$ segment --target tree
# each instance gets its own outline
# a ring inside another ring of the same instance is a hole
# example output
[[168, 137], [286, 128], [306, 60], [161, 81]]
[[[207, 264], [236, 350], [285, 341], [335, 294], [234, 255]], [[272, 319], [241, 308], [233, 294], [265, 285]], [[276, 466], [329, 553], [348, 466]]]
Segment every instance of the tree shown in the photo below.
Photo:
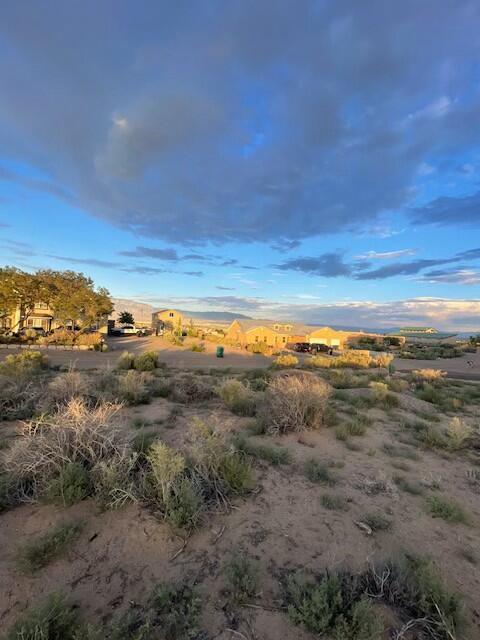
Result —
[[24, 323], [34, 310], [36, 303], [43, 303], [48, 305], [57, 320], [65, 325], [70, 324], [74, 326], [78, 323], [83, 327], [87, 327], [104, 319], [113, 311], [113, 305], [108, 291], [103, 288], [95, 290], [93, 281], [82, 274], [71, 271], [40, 270], [33, 274], [27, 273], [12, 267], [6, 267], [0, 270], [0, 317], [11, 314], [15, 309], [20, 308], [20, 322]]
[[127, 311], [122, 311], [119, 315], [118, 319], [119, 323], [124, 324], [134, 324], [134, 317], [131, 312]]

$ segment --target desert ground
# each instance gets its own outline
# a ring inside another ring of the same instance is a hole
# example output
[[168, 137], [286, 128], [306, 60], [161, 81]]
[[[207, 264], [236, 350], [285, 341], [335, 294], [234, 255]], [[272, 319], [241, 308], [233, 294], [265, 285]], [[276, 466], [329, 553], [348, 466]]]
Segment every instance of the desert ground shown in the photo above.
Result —
[[[438, 378], [417, 378], [401, 370], [389, 376], [387, 369], [303, 371], [275, 368], [257, 370], [258, 357], [241, 355], [249, 365], [243, 372], [182, 370], [162, 366], [149, 373], [127, 372], [133, 378], [141, 375], [149, 391], [138, 403], [119, 398], [120, 405], [113, 418], [127, 444], [148, 459], [150, 445], [159, 440], [172, 452], [192, 452], [192, 431], [199, 422], [251, 467], [253, 485], [206, 506], [194, 527], [174, 527], [156, 501], [133, 493], [113, 505], [99, 499], [93, 490], [69, 505], [23, 488], [23, 494], [5, 503], [0, 519], [0, 634], [10, 632], [12, 625], [51, 593], [61, 593], [76, 608], [93, 638], [167, 638], [289, 640], [319, 637], [338, 640], [453, 638], [471, 640], [480, 637], [480, 385]], [[463, 622], [453, 626], [409, 624], [423, 612], [388, 605], [377, 595], [371, 599], [375, 617], [381, 621], [381, 628], [371, 632], [353, 622], [344, 635], [333, 625], [318, 633], [318, 612], [309, 616], [285, 595], [285, 577], [300, 571], [319, 580], [329, 570], [358, 574], [407, 554], [430, 561], [444, 588], [460, 598]], [[267, 400], [279, 378], [291, 382], [296, 377], [308, 386], [326, 380], [331, 392], [322, 409], [321, 421], [281, 431], [273, 430]], [[39, 389], [37, 405], [52, 413], [65, 411], [72, 399], [92, 407], [101, 400], [96, 393], [105, 382], [101, 370], [35, 373], [29, 384]], [[198, 600], [198, 620], [188, 629], [156, 617], [153, 629], [140, 626], [152, 591], [158, 583], [193, 588]], [[79, 531], [66, 547], [37, 563], [25, 551], [62, 523], [76, 523]], [[12, 453], [28, 432], [29, 419], [0, 421], [1, 452], [12, 468]], [[224, 391], [234, 377], [246, 390], [245, 403]], [[119, 352], [74, 355], [106, 357], [112, 366]], [[240, 558], [247, 560], [233, 576], [228, 568]], [[169, 350], [160, 350], [161, 359], [167, 362]], [[16, 629], [7, 638], [23, 638]], [[186, 352], [185, 358], [206, 355]], [[139, 352], [149, 342], [137, 342]], [[112, 375], [126, 376], [125, 370]]]

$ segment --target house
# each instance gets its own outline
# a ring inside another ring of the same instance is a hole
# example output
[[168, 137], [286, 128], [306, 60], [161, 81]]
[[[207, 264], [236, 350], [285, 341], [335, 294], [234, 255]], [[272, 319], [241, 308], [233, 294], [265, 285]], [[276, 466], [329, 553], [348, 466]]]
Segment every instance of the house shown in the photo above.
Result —
[[356, 332], [337, 330], [327, 326], [319, 327], [288, 322], [264, 320], [250, 320], [236, 319], [231, 324], [226, 333], [226, 338], [230, 341], [245, 347], [254, 343], [263, 342], [272, 347], [280, 347], [285, 346], [289, 343], [306, 342], [313, 344], [322, 344], [337, 349], [344, 349], [351, 342], [363, 336], [374, 336], [379, 339], [384, 338], [375, 334], [365, 334], [361, 332]]
[[268, 346], [275, 347], [281, 347], [293, 342], [306, 342], [306, 327], [295, 323], [265, 320], [235, 319], [226, 331], [226, 339], [245, 347], [252, 344], [263, 342]]
[[404, 334], [434, 334], [438, 333], [438, 330], [432, 327], [401, 327], [397, 333]]
[[34, 308], [26, 314], [19, 306], [11, 313], [0, 320], [0, 328], [4, 330], [18, 331], [23, 328], [42, 328], [47, 332], [58, 327], [59, 323], [55, 319], [53, 310], [45, 303], [38, 302], [34, 304]]
[[162, 309], [155, 311], [152, 315], [152, 329], [164, 328], [171, 330], [182, 328], [184, 323], [184, 319], [181, 313], [174, 309]]

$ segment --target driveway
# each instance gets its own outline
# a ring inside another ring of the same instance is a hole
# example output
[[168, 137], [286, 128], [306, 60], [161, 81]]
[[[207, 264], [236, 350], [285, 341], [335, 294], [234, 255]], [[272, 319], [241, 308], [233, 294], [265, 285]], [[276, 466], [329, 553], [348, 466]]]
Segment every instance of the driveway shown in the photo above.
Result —
[[[48, 350], [44, 351], [52, 365], [73, 365], [79, 369], [94, 369], [109, 366], [114, 367], [118, 358], [122, 351], [127, 351], [137, 354], [150, 350], [158, 352], [160, 361], [171, 367], [188, 369], [217, 367], [222, 368], [244, 369], [265, 368], [271, 364], [271, 359], [231, 347], [225, 347], [224, 358], [216, 358], [216, 344], [205, 342], [205, 352], [193, 352], [187, 346], [200, 341], [196, 339], [186, 339], [184, 347], [175, 347], [161, 337], [150, 336], [150, 337], [123, 336], [123, 337], [108, 337], [109, 352], [103, 353], [88, 351], [76, 351]], [[2, 349], [0, 353], [0, 360], [18, 350]]]

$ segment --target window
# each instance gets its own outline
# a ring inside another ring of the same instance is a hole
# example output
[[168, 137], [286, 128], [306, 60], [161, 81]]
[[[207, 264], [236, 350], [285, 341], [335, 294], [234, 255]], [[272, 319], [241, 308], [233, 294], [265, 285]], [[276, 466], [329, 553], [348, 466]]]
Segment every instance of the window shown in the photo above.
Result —
[[255, 342], [258, 342], [259, 340], [259, 336], [255, 336]]
[[283, 336], [282, 339], [283, 343], [286, 343], [286, 336]]
[[263, 342], [267, 342], [267, 336], [264, 336], [263, 340], [265, 341]]
[[172, 312], [170, 312], [169, 315], [169, 317], [174, 317], [174, 313]]
[[34, 306], [35, 309], [48, 309], [48, 304], [40, 302], [39, 303], [35, 303]]

